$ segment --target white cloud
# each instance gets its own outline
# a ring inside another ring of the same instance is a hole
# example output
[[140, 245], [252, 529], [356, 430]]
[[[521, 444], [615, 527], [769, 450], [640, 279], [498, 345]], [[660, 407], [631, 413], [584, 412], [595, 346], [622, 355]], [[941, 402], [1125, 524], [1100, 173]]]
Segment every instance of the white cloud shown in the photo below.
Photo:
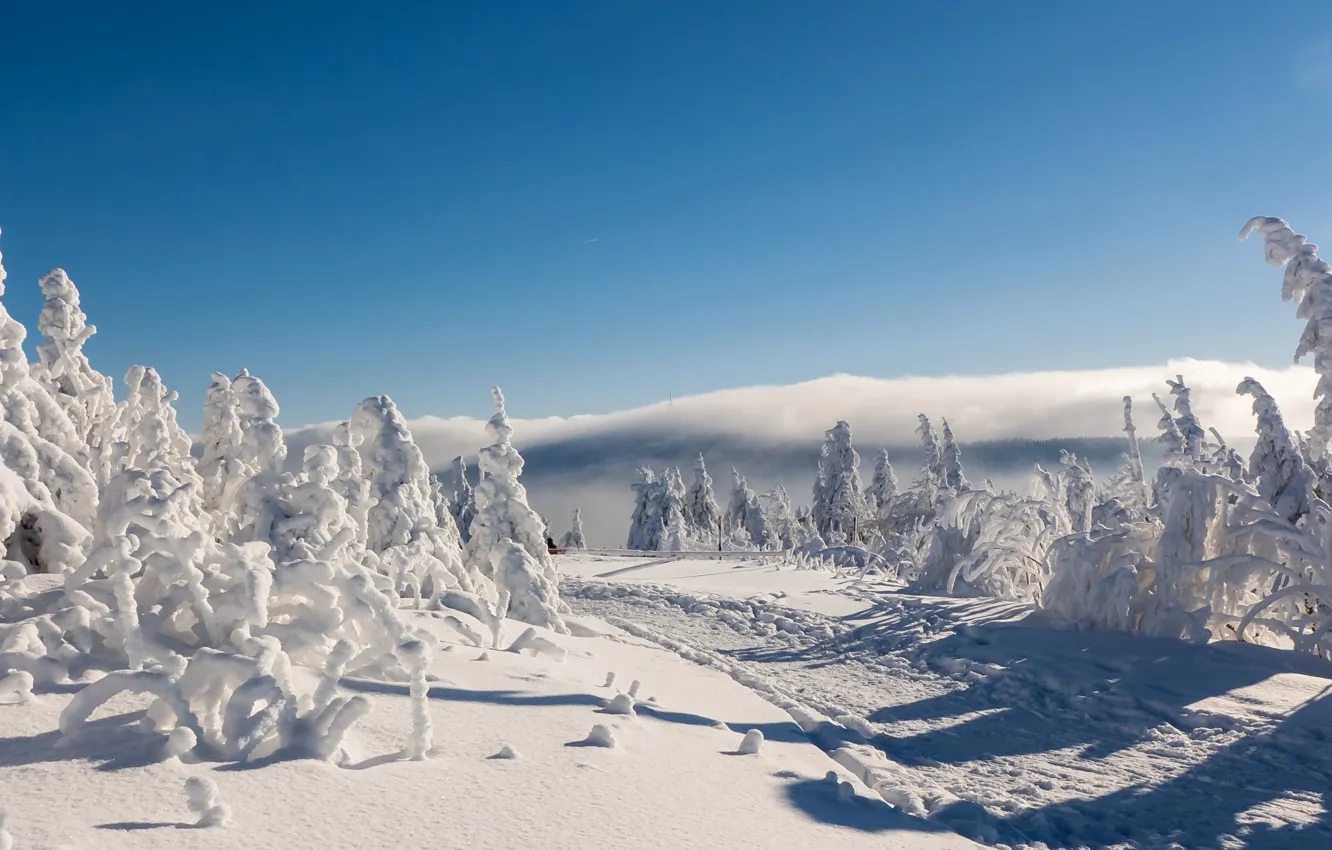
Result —
[[[1155, 436], [1158, 414], [1150, 394], [1157, 391], [1169, 403], [1165, 380], [1181, 373], [1193, 391], [1194, 409], [1205, 427], [1216, 427], [1226, 438], [1242, 440], [1253, 433], [1250, 399], [1234, 395], [1235, 386], [1247, 375], [1259, 379], [1279, 402], [1289, 425], [1302, 430], [1312, 424], [1314, 375], [1307, 366], [1274, 370], [1241, 363], [1183, 359], [1161, 365], [1092, 370], [880, 379], [838, 375], [787, 386], [759, 386], [713, 392], [615, 413], [514, 420], [516, 444], [521, 448], [601, 435], [623, 438], [634, 433], [688, 435], [743, 435], [757, 441], [780, 443], [815, 441], [840, 418], [852, 422], [858, 442], [897, 445], [913, 443], [917, 413], [947, 418], [962, 443], [996, 439], [1118, 436], [1122, 430], [1121, 398], [1133, 396], [1137, 423], [1143, 436]], [[439, 467], [458, 454], [471, 455], [488, 443], [482, 418], [424, 416], [408, 423], [432, 466]], [[327, 440], [328, 424], [288, 434], [295, 444]], [[521, 413], [522, 398], [510, 398], [511, 413]]]

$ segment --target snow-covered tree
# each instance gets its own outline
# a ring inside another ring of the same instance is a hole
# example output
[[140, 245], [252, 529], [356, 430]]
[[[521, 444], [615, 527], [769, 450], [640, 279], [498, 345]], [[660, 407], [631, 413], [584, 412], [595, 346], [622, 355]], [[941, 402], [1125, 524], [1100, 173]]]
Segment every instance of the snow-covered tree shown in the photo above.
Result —
[[791, 549], [798, 545], [799, 534], [796, 518], [787, 493], [781, 485], [758, 497], [759, 509], [758, 513], [764, 521], [761, 545], [773, 548]]
[[[535, 625], [546, 625], [565, 631], [558, 612], [558, 574], [546, 543], [540, 516], [529, 505], [525, 488], [519, 480], [524, 466], [524, 460], [512, 442], [513, 432], [501, 388], [491, 387], [495, 410], [487, 425], [487, 431], [495, 442], [479, 451], [478, 463], [481, 478], [475, 489], [477, 513], [471, 525], [471, 534], [465, 550], [466, 565], [495, 581], [502, 602], [501, 611]], [[506, 547], [517, 547], [524, 554], [521, 559]]]
[[388, 395], [368, 397], [357, 407], [348, 423], [349, 440], [361, 456], [362, 476], [369, 482], [366, 550], [379, 559], [381, 569], [394, 579], [395, 585], [420, 593], [428, 584], [435, 596], [455, 584], [468, 591], [494, 592], [487, 582], [492, 568], [488, 563], [480, 570], [469, 559], [466, 570], [460, 556], [461, 541], [454, 526], [440, 527], [430, 488], [430, 471], [400, 412]]
[[1192, 460], [1197, 461], [1202, 459], [1206, 434], [1192, 411], [1191, 402], [1191, 391], [1185, 384], [1183, 376], [1179, 375], [1175, 381], [1166, 380], [1175, 399], [1174, 405], [1176, 414], [1175, 425], [1182, 439], [1183, 443], [1181, 451]]
[[1061, 449], [1061, 476], [1063, 480], [1062, 492], [1066, 495], [1069, 518], [1074, 532], [1085, 532], [1091, 530], [1092, 514], [1095, 503], [1095, 485], [1092, 471], [1085, 461], [1081, 461], [1073, 454]]
[[581, 517], [581, 513], [579, 509], [575, 509], [572, 519], [571, 530], [564, 535], [561, 544], [561, 548], [575, 550], [579, 550], [587, 548]]
[[939, 491], [946, 486], [946, 476], [943, 464], [942, 447], [933, 429], [932, 424], [925, 414], [919, 414], [916, 433], [920, 435], [924, 456], [923, 468], [919, 478], [915, 483], [915, 489], [921, 492], [931, 505]]
[[1152, 397], [1161, 412], [1162, 416], [1158, 423], [1161, 433], [1157, 441], [1163, 445], [1167, 457], [1176, 456], [1187, 456], [1186, 442], [1184, 436], [1176, 424], [1175, 418], [1169, 409], [1156, 393], [1152, 393]]
[[42, 278], [40, 285], [46, 300], [38, 321], [38, 330], [45, 338], [37, 347], [39, 362], [32, 370], [33, 377], [46, 387], [72, 424], [79, 439], [86, 443], [93, 441], [96, 427], [115, 410], [115, 402], [111, 379], [95, 370], [82, 350], [86, 341], [96, 333], [96, 327], [86, 323], [86, 316], [80, 308], [80, 294], [63, 269], [55, 269]]
[[[211, 385], [207, 388], [201, 437], [202, 453], [196, 467], [202, 482], [202, 497], [204, 508], [218, 516], [228, 511], [239, 487], [257, 472], [243, 461], [243, 435], [238, 411], [239, 403], [228, 378], [220, 372], [213, 372]], [[219, 516], [222, 526], [227, 524]]]
[[866, 496], [869, 502], [868, 507], [872, 512], [882, 528], [888, 522], [897, 493], [899, 484], [889, 458], [887, 449], [881, 449], [876, 459], [876, 464], [870, 486], [866, 489]]
[[1126, 395], [1123, 399], [1125, 431], [1129, 451], [1124, 456], [1120, 469], [1106, 487], [1106, 494], [1125, 509], [1137, 515], [1147, 508], [1150, 502], [1151, 495], [1146, 483], [1145, 474], [1141, 453], [1132, 414], [1132, 398]]
[[942, 419], [942, 426], [941, 460], [944, 486], [955, 492], [971, 488], [964, 474], [961, 459], [961, 450], [955, 440], [947, 419]]
[[273, 395], [262, 381], [249, 373], [247, 369], [243, 369], [230, 385], [238, 404], [237, 411], [242, 433], [242, 444], [245, 448], [244, 459], [258, 473], [278, 474], [281, 470], [286, 457], [286, 449], [281, 428], [275, 421], [280, 409]]
[[713, 490], [713, 483], [705, 464], [704, 458], [701, 453], [696, 461], [694, 480], [685, 497], [684, 510], [686, 521], [691, 535], [699, 541], [715, 541], [720, 530], [721, 512]]
[[689, 539], [685, 531], [683, 515], [677, 511], [669, 511], [664, 514], [663, 535], [660, 547], [662, 551], [681, 552], [689, 549]]
[[813, 516], [819, 532], [826, 540], [839, 534], [844, 540], [853, 541], [866, 530], [863, 526], [867, 515], [859, 474], [859, 456], [852, 444], [852, 432], [849, 423], [840, 420], [833, 428], [825, 432], [825, 439], [820, 460], [818, 480], [814, 490]]
[[678, 467], [669, 466], [664, 469], [663, 477], [664, 491], [662, 495], [661, 511], [663, 528], [673, 528], [682, 541], [682, 546], [687, 546], [691, 537], [684, 511], [685, 507], [686, 491]]
[[882, 517], [886, 510], [892, 506], [892, 500], [898, 496], [898, 477], [892, 468], [892, 461], [888, 459], [888, 449], [880, 449], [874, 461], [874, 475], [864, 493], [875, 516]]
[[[6, 421], [18, 428], [31, 440], [43, 440], [78, 460], [87, 447], [65, 411], [44, 385], [33, 378], [23, 345], [27, 332], [24, 326], [9, 315], [4, 305], [0, 302], [0, 410]], [[5, 271], [0, 257], [0, 295], [4, 294]]]
[[1312, 353], [1314, 371], [1320, 377], [1313, 393], [1318, 400], [1315, 410], [1315, 421], [1308, 438], [1311, 456], [1316, 460], [1323, 458], [1332, 435], [1332, 266], [1317, 255], [1317, 248], [1280, 218], [1259, 216], [1249, 220], [1240, 231], [1240, 240], [1256, 231], [1264, 240], [1265, 258], [1269, 264], [1283, 268], [1282, 301], [1295, 301], [1297, 318], [1306, 320], [1306, 327], [1295, 350], [1294, 359], [1297, 363], [1304, 355]]
[[641, 480], [633, 484], [632, 488], [635, 492], [635, 504], [626, 549], [655, 551], [661, 548], [665, 532], [665, 518], [662, 511], [666, 490], [665, 482], [659, 479], [651, 468], [646, 467], [638, 470]]
[[345, 500], [347, 514], [355, 535], [353, 549], [365, 550], [368, 540], [368, 514], [370, 507], [370, 483], [363, 474], [361, 456], [358, 448], [363, 437], [351, 433], [349, 422], [345, 421], [338, 424], [334, 429], [332, 442], [338, 457], [338, 474], [329, 486]]
[[1297, 523], [1310, 513], [1314, 496], [1315, 477], [1294, 445], [1275, 401], [1259, 382], [1247, 376], [1237, 387], [1237, 394], [1252, 396], [1258, 439], [1250, 458], [1248, 472], [1260, 495], [1270, 503], [1279, 515], [1291, 523]]
[[467, 465], [463, 455], [454, 458], [452, 479], [454, 488], [450, 500], [450, 510], [465, 542], [470, 541], [470, 528], [477, 511], [473, 489], [468, 477]]
[[409, 544], [421, 531], [436, 528], [435, 512], [429, 489], [430, 471], [400, 411], [387, 395], [368, 397], [358, 405], [349, 422], [349, 429], [361, 457], [363, 477], [369, 482], [370, 501], [367, 548], [374, 553], [384, 553], [389, 547]]
[[750, 488], [747, 482], [737, 469], [733, 468], [733, 487], [724, 518], [724, 524], [730, 535], [735, 536], [738, 532], [745, 540], [752, 540], [750, 531], [757, 521], [750, 516], [757, 506], [756, 494]]
[[201, 506], [203, 484], [190, 453], [192, 441], [178, 423], [173, 403], [178, 395], [164, 386], [158, 373], [150, 367], [132, 366], [124, 378], [128, 394], [117, 406], [115, 414], [104, 421], [103, 445], [110, 451], [103, 451], [101, 477], [108, 482], [112, 476], [128, 469], [167, 471], [173, 480], [189, 487], [189, 498]]

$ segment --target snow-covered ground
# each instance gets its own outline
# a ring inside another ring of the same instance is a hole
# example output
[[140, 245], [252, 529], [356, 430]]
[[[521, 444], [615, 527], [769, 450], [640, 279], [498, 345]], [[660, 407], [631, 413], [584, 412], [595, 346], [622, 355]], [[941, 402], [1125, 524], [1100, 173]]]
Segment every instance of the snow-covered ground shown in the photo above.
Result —
[[[263, 758], [247, 763], [156, 761], [156, 740], [138, 728], [149, 699], [122, 694], [97, 712], [89, 729], [63, 740], [58, 719], [81, 683], [38, 686], [34, 702], [0, 705], [0, 793], [16, 848], [189, 848], [692, 847], [965, 847], [976, 841], [1020, 847], [1332, 847], [1332, 828], [1322, 795], [1332, 787], [1332, 757], [1325, 744], [1332, 722], [1332, 665], [1309, 656], [1236, 643], [1200, 646], [1121, 634], [1059, 631], [1016, 602], [913, 597], [888, 584], [750, 560], [685, 558], [566, 555], [558, 558], [571, 635], [536, 630], [550, 644], [516, 653], [476, 645], [486, 626], [457, 611], [404, 613], [435, 636], [428, 706], [435, 748], [424, 762], [401, 755], [413, 727], [407, 683], [344, 678], [343, 693], [368, 695], [377, 703], [347, 740], [348, 763]], [[189, 777], [213, 778], [232, 818], [225, 828], [196, 829], [183, 786]], [[737, 754], [750, 729], [764, 735], [757, 754]], [[500, 645], [509, 647], [528, 627], [509, 620]], [[597, 725], [608, 728], [616, 747], [589, 745]]]
[[1325, 745], [1332, 723], [1332, 665], [1311, 656], [1232, 642], [1199, 645], [1113, 633], [1076, 632], [1051, 628], [1031, 609], [1012, 602], [914, 597], [891, 586], [737, 560], [668, 559], [563, 556], [564, 597], [580, 614], [595, 615], [744, 684], [800, 720], [818, 745], [900, 810], [942, 823], [977, 840], [1014, 846], [1326, 848], [1332, 845], [1332, 826], [1323, 795], [1332, 788], [1332, 754]]
[[[484, 634], [485, 626], [458, 612], [414, 612], [406, 618], [436, 635], [429, 705], [435, 749], [425, 761], [404, 760], [399, 753], [410, 736], [411, 714], [407, 684], [344, 678], [343, 691], [370, 695], [376, 704], [347, 742], [351, 760], [342, 768], [317, 760], [258, 760], [247, 764], [152, 762], [151, 740], [137, 728], [149, 699], [119, 696], [94, 715], [92, 727], [68, 742], [58, 732], [59, 716], [79, 684], [40, 686], [32, 704], [0, 705], [0, 804], [10, 813], [6, 824], [20, 850], [43, 848], [225, 848], [300, 850], [304, 848], [489, 848], [870, 847], [947, 848], [970, 844], [938, 824], [894, 810], [842, 769], [850, 800], [824, 777], [835, 765], [801, 733], [789, 714], [721, 672], [697, 666], [648, 642], [587, 618], [571, 618], [572, 636], [538, 631], [568, 654], [528, 650], [521, 653], [479, 648], [454, 621]], [[192, 776], [212, 777], [233, 815], [227, 828], [191, 829], [199, 816], [189, 811], [183, 783]], [[640, 681], [634, 716], [607, 712], [608, 703]], [[765, 738], [757, 755], [735, 755], [745, 732], [757, 728]], [[583, 745], [597, 724], [610, 728], [615, 748]], [[509, 620], [501, 646], [509, 646], [527, 627]], [[515, 758], [497, 757], [508, 746]]]

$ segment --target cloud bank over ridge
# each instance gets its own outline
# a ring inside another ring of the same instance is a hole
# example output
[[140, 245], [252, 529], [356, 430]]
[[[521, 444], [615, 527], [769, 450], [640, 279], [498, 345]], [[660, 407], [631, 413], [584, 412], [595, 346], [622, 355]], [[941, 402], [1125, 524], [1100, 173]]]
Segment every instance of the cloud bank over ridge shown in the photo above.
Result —
[[[738, 468], [756, 490], [784, 485], [797, 503], [808, 501], [824, 431], [841, 418], [851, 422], [867, 480], [878, 448], [888, 447], [903, 487], [915, 477], [921, 460], [915, 429], [918, 413], [947, 418], [963, 447], [967, 472], [977, 483], [990, 476], [999, 487], [1022, 488], [1034, 463], [1056, 464], [1062, 447], [1089, 459], [1099, 476], [1112, 473], [1123, 450], [1122, 396], [1134, 397], [1136, 423], [1149, 462], [1159, 453], [1152, 442], [1160, 414], [1150, 396], [1155, 391], [1170, 405], [1166, 379], [1182, 374], [1192, 390], [1193, 406], [1204, 427], [1214, 427], [1245, 453], [1253, 443], [1251, 399], [1235, 395], [1235, 386], [1247, 375], [1260, 380], [1279, 402], [1290, 427], [1303, 430], [1313, 422], [1315, 374], [1303, 365], [1274, 370], [1249, 364], [1180, 359], [1162, 365], [1095, 370], [879, 379], [840, 375], [784, 386], [759, 386], [719, 391], [609, 414], [523, 419], [521, 398], [509, 398], [516, 443], [527, 462], [523, 478], [535, 505], [562, 532], [574, 507], [581, 507], [592, 545], [622, 545], [632, 507], [630, 487], [639, 466], [679, 465], [689, 482], [695, 456], [705, 453], [719, 498], [724, 504], [731, 485], [730, 466]], [[418, 417], [408, 423], [432, 468], [444, 469], [457, 454], [472, 458], [486, 443], [484, 393], [478, 391], [478, 417]], [[330, 441], [332, 422], [287, 432], [291, 458], [299, 459], [305, 445]]]
[[[914, 443], [917, 413], [947, 418], [962, 442], [1120, 436], [1122, 428], [1121, 398], [1132, 395], [1140, 434], [1151, 435], [1159, 415], [1150, 397], [1154, 391], [1170, 404], [1165, 380], [1181, 373], [1193, 391], [1193, 405], [1204, 426], [1215, 427], [1228, 439], [1244, 440], [1254, 431], [1249, 399], [1235, 395], [1235, 387], [1246, 375], [1258, 378], [1277, 399], [1290, 426], [1301, 429], [1312, 423], [1314, 374], [1302, 365], [1275, 370], [1242, 363], [1181, 359], [1161, 365], [1091, 370], [880, 379], [840, 375], [785, 386], [756, 386], [691, 396], [615, 413], [543, 418], [521, 418], [522, 398], [509, 400], [519, 449], [602, 437], [615, 442], [639, 434], [680, 438], [740, 437], [768, 446], [821, 440], [822, 432], [842, 418], [852, 423], [858, 444], [899, 446]], [[471, 456], [488, 441], [483, 427], [490, 412], [482, 407], [477, 418], [425, 416], [408, 420], [411, 430], [433, 468], [445, 465], [457, 454]], [[332, 423], [289, 431], [289, 439], [301, 444], [326, 440]]]

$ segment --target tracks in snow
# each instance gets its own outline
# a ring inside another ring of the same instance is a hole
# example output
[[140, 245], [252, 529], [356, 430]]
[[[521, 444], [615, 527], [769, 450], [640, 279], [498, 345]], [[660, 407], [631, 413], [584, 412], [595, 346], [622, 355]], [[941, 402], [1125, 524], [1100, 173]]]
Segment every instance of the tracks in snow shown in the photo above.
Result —
[[1323, 788], [1332, 787], [1332, 756], [1321, 737], [1332, 722], [1332, 698], [1290, 710], [1303, 720], [1231, 710], [1249, 687], [1261, 689], [1274, 672], [1263, 658], [1230, 665], [1229, 647], [1207, 648], [1126, 636], [1065, 632], [1019, 622], [1026, 609], [1003, 602], [866, 595], [866, 610], [842, 619], [783, 607], [767, 596], [741, 600], [685, 592], [668, 586], [566, 579], [561, 593], [576, 611], [596, 616], [696, 663], [719, 670], [786, 711], [811, 740], [891, 804], [987, 843], [1017, 847], [1332, 847], [1332, 830], [1322, 804]]

